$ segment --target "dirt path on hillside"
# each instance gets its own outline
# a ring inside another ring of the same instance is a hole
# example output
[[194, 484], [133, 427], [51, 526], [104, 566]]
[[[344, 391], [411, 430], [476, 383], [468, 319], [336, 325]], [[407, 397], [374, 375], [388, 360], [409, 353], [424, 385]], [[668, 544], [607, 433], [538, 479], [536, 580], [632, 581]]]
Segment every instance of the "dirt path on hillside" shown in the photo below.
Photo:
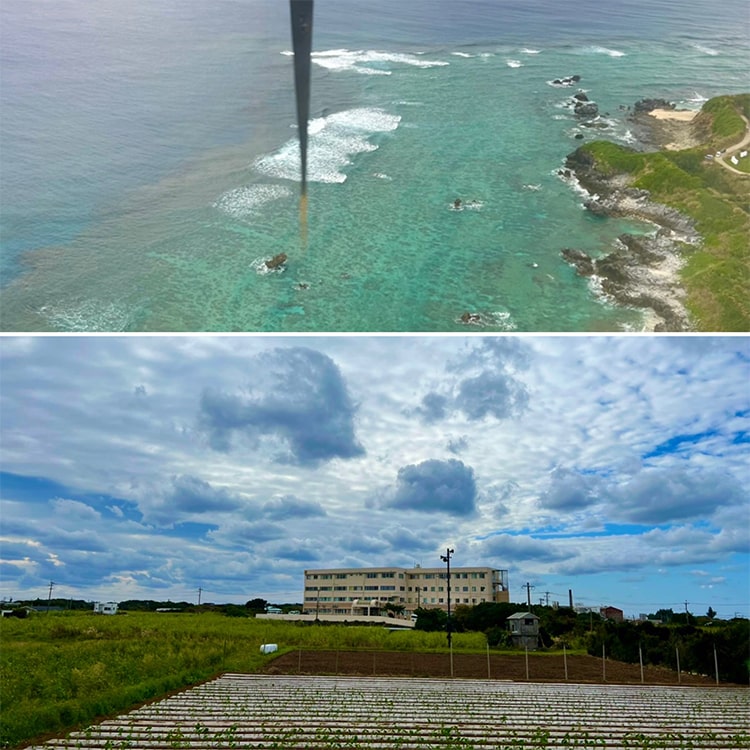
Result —
[[730, 171], [743, 176], [747, 176], [748, 173], [741, 171], [725, 161], [725, 159], [730, 157], [750, 145], [750, 122], [743, 114], [741, 116], [745, 123], [746, 129], [744, 136], [740, 142], [724, 150], [723, 154], [714, 160]]
[[[343, 651], [292, 651], [269, 662], [264, 672], [270, 674], [359, 675], [378, 676], [451, 677], [450, 654], [433, 654], [401, 652]], [[565, 662], [563, 655], [529, 654], [527, 678], [525, 655], [490, 654], [488, 666], [488, 656], [481, 654], [453, 654], [453, 676], [457, 678], [488, 679], [517, 681], [562, 682], [566, 681]], [[640, 666], [629, 664], [585, 655], [567, 656], [567, 678], [568, 682], [591, 683], [639, 684], [641, 680]], [[715, 678], [682, 673], [678, 680], [678, 673], [663, 668], [648, 666], [644, 668], [644, 684], [715, 685]]]

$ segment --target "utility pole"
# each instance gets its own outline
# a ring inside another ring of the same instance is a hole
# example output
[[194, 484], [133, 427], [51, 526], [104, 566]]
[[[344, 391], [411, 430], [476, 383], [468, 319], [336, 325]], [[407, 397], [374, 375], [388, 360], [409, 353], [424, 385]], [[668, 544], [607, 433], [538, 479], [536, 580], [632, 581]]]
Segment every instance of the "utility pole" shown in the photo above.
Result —
[[549, 597], [551, 592], [547, 591], [544, 592], [545, 598], [545, 605], [548, 606], [549, 606]]
[[528, 589], [527, 590], [527, 605], [529, 609], [530, 612], [531, 610], [531, 589], [535, 588], [535, 586], [533, 586], [528, 582], [521, 587]]
[[201, 597], [202, 589], [200, 586], [198, 589], [198, 605], [200, 608], [201, 601]]
[[48, 613], [51, 605], [51, 598], [52, 592], [54, 585], [55, 585], [53, 581], [50, 581], [49, 585], [48, 602]]
[[450, 559], [452, 554], [454, 554], [454, 550], [450, 548], [447, 548], [446, 555], [441, 555], [440, 557], [442, 561], [446, 563], [447, 567], [447, 592], [448, 590], [447, 599], [447, 641], [450, 649], [452, 643], [451, 622], [451, 599], [450, 590], [451, 592], [450, 584]]

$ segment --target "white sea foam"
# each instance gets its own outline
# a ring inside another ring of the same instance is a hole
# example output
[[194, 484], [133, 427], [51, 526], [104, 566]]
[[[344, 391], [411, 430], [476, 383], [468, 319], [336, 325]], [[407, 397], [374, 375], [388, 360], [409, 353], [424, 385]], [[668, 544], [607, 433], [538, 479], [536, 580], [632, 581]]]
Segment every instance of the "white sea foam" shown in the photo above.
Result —
[[513, 68], [518, 68], [523, 66], [523, 64], [520, 60], [514, 59], [507, 59], [506, 62], [507, 66]]
[[[313, 182], [332, 183], [344, 183], [348, 176], [341, 170], [352, 163], [350, 157], [357, 154], [373, 151], [379, 148], [368, 140], [373, 134], [394, 131], [399, 125], [401, 117], [377, 108], [359, 108], [340, 112], [312, 120], [310, 124], [308, 151], [308, 179]], [[279, 179], [298, 180], [300, 171], [298, 138], [292, 138], [276, 152], [262, 156], [255, 161], [253, 166], [259, 173]]]
[[451, 54], [458, 57], [465, 58], [471, 58], [474, 56], [470, 54], [465, 52], [455, 51], [451, 53]]
[[62, 306], [50, 305], [44, 305], [39, 310], [39, 314], [58, 330], [68, 332], [125, 332], [132, 328], [136, 317], [135, 311], [123, 304], [112, 302], [106, 302], [94, 299], [88, 299]]
[[694, 96], [686, 100], [687, 102], [695, 104], [702, 104], [708, 101], [708, 97], [704, 96], [697, 92], [694, 92]]
[[237, 218], [244, 218], [256, 214], [267, 204], [276, 200], [290, 196], [292, 192], [288, 186], [271, 184], [255, 184], [237, 188], [226, 193], [217, 200], [214, 206], [225, 213]]
[[542, 51], [541, 50], [528, 48], [522, 48], [520, 51], [524, 54], [534, 55], [538, 54]]
[[698, 43], [694, 43], [690, 45], [698, 51], [711, 56], [717, 56], [720, 54], [719, 51], [705, 45]]
[[265, 262], [272, 259], [271, 255], [266, 257], [259, 257], [253, 260], [250, 265], [251, 267], [257, 274], [262, 276], [272, 274], [281, 274], [286, 270], [286, 266], [283, 263], [275, 268], [269, 268]]
[[595, 45], [587, 48], [586, 49], [587, 52], [598, 54], [604, 54], [609, 56], [615, 58], [626, 56], [626, 53], [618, 50], [609, 48], [602, 46]]
[[423, 68], [428, 68], [449, 65], [447, 61], [428, 60], [412, 54], [387, 52], [372, 50], [359, 50], [335, 49], [312, 53], [311, 58], [313, 63], [332, 71], [353, 71], [366, 75], [391, 75], [393, 65], [405, 65]]

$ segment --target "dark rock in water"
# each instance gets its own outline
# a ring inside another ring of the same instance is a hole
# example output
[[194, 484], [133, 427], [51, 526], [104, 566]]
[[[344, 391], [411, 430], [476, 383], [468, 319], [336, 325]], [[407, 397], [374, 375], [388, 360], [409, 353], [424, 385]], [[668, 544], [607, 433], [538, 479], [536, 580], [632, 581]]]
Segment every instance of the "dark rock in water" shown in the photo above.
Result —
[[584, 138], [584, 134], [582, 133], [578, 133], [574, 135], [575, 139], [579, 139], [579, 140]]
[[573, 75], [554, 79], [552, 82], [553, 85], [564, 86], [569, 86], [581, 80], [581, 75]]
[[605, 217], [610, 216], [610, 209], [602, 201], [594, 198], [584, 201], [584, 207], [592, 214], [596, 216]]
[[594, 271], [594, 263], [591, 257], [581, 250], [570, 248], [566, 248], [561, 251], [562, 257], [575, 268], [577, 273], [582, 276], [587, 277], [593, 275]]
[[481, 316], [476, 313], [464, 312], [461, 316], [461, 322], [465, 324], [477, 323], [481, 322]]
[[675, 104], [660, 98], [645, 98], [635, 103], [634, 110], [637, 113], [647, 113], [652, 111], [655, 109], [675, 109]]
[[266, 267], [272, 270], [276, 269], [282, 266], [286, 263], [287, 259], [287, 255], [284, 253], [279, 253], [269, 260], [265, 261]]
[[589, 99], [587, 95], [583, 92], [577, 92], [577, 93], [573, 95], [573, 98], [577, 100], [582, 102], [586, 102], [590, 100]]
[[598, 115], [598, 106], [596, 103], [589, 101], [580, 101], [575, 104], [574, 111], [576, 115], [581, 116], [593, 117]]

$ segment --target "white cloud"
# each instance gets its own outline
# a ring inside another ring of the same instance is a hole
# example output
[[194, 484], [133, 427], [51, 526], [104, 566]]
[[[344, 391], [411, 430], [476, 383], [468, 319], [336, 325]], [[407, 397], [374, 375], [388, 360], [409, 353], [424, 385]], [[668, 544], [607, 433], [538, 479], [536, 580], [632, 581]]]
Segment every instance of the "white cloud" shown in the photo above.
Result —
[[[472, 337], [134, 337], [14, 339], [0, 354], [3, 468], [13, 480], [3, 482], [3, 536], [35, 541], [36, 547], [3, 544], [3, 559], [24, 563], [4, 568], [14, 589], [40, 587], [62, 561], [71, 586], [179, 594], [202, 585], [244, 601], [261, 581], [276, 581], [280, 591], [300, 591], [302, 567], [432, 560], [449, 539], [465, 563], [483, 563], [546, 576], [590, 577], [667, 569], [706, 570], [706, 580], [685, 572], [685, 587], [723, 577], [737, 582], [748, 554], [748, 383], [750, 352], [747, 338], [587, 337], [471, 338]], [[224, 438], [227, 450], [217, 451], [206, 444], [208, 433]], [[721, 573], [717, 566], [738, 561], [739, 572]], [[206, 407], [206, 393], [219, 395]]]

